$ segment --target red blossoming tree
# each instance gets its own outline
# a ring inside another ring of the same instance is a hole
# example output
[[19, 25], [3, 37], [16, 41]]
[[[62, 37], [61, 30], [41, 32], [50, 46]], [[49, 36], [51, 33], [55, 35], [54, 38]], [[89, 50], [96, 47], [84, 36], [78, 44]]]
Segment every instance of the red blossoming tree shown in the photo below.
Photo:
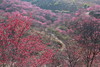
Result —
[[15, 13], [11, 13], [4, 15], [6, 16], [6, 20], [5, 20], [1, 23], [0, 24], [0, 62], [3, 66], [4, 67], [7, 65], [10, 65], [10, 67], [15, 67], [13, 66], [22, 67], [35, 67], [43, 65], [51, 62], [52, 61], [51, 59], [53, 55], [54, 55], [53, 50], [46, 46], [49, 44], [44, 44], [42, 41], [40, 36], [38, 35], [31, 35], [26, 33], [29, 32], [31, 23], [30, 24], [31, 20], [31, 19], [26, 16], [23, 16], [19, 13], [13, 12]]

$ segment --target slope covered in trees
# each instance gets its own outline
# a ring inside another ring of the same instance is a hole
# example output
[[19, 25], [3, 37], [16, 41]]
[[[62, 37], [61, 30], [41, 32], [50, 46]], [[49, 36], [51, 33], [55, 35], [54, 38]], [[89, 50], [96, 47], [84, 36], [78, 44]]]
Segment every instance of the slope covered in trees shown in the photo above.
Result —
[[[4, 67], [100, 67], [100, 21], [100, 5], [93, 5], [89, 7], [85, 8], [78, 9], [74, 8], [75, 10], [75, 12], [64, 12], [63, 8], [62, 7], [58, 8], [61, 10], [59, 11], [55, 11], [43, 9], [37, 6], [35, 4], [39, 3], [41, 3], [38, 5], [49, 3], [51, 1], [51, 3], [55, 4], [56, 0], [45, 0], [43, 0], [48, 2], [43, 3], [39, 0], [34, 0], [35, 5], [31, 3], [33, 1], [29, 2], [24, 1], [26, 0], [2, 0], [0, 4], [0, 65]], [[77, 2], [78, 4], [77, 0], [75, 0], [76, 5], [78, 5]], [[71, 1], [68, 1], [66, 0], [66, 2], [71, 3]], [[68, 6], [72, 7], [69, 5], [68, 5]]]

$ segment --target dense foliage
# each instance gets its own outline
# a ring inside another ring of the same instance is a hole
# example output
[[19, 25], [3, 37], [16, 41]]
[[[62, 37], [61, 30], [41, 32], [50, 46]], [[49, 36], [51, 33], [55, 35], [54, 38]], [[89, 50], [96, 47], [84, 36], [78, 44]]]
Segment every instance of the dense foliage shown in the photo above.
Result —
[[[8, 67], [100, 67], [100, 20], [100, 5], [95, 5], [94, 3], [91, 7], [91, 5], [88, 5], [88, 2], [82, 6], [86, 5], [85, 6], [85, 8], [81, 7], [80, 1], [84, 1], [83, 0], [77, 1], [79, 0], [72, 0], [68, 1], [62, 0], [64, 1], [58, 0], [59, 1], [55, 0], [1, 0], [0, 7], [0, 66], [6, 67], [10, 66]], [[65, 9], [68, 9], [69, 12], [66, 12]], [[46, 9], [44, 9], [40, 8], [41, 6]], [[79, 6], [80, 4], [80, 8], [75, 6]], [[45, 10], [47, 9], [52, 9], [50, 10]], [[68, 7], [63, 7], [63, 6], [67, 6]], [[55, 10], [53, 13], [52, 10]], [[97, 0], [95, 0], [96, 3]], [[55, 9], [56, 7], [57, 9], [57, 10]], [[93, 2], [95, 1], [90, 1]], [[75, 8], [75, 12], [74, 10]]]
[[74, 12], [78, 10], [80, 8], [86, 8], [92, 5], [99, 4], [100, 4], [100, 1], [98, 0], [90, 0], [92, 1], [88, 0], [23, 0], [21, 1], [26, 1], [31, 2], [31, 3], [36, 5], [44, 9], [49, 9], [55, 11], [57, 10], [62, 11], [63, 10], [67, 12], [67, 13], [70, 12]]

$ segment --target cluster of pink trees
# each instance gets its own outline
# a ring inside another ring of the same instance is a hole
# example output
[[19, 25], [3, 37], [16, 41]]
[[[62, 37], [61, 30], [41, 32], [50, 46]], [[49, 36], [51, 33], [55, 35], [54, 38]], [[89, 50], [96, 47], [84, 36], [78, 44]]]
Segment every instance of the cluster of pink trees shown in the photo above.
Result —
[[42, 8], [35, 6], [37, 5], [32, 5], [31, 3], [19, 0], [12, 0], [14, 1], [10, 0], [3, 0], [3, 1], [0, 5], [0, 7], [1, 5], [0, 10], [2, 10], [6, 12], [16, 12], [17, 11], [24, 15], [30, 16], [30, 14], [33, 19], [34, 17], [34, 21], [32, 22], [36, 23], [32, 25], [35, 25], [33, 26], [38, 25], [47, 27], [53, 25], [59, 25], [59, 23], [63, 24], [62, 23], [64, 24], [64, 20], [65, 21], [69, 18], [66, 18], [70, 15], [69, 14], [63, 13], [55, 13], [50, 10], [40, 9]]
[[100, 6], [95, 6], [91, 7], [86, 10], [87, 9], [83, 10], [84, 9], [77, 11], [78, 12], [74, 15], [76, 16], [72, 18], [70, 23], [70, 27], [72, 31], [73, 30], [72, 34], [73, 33], [71, 36], [76, 40], [80, 47], [82, 47], [83, 51], [83, 59], [86, 65], [86, 67], [91, 67], [94, 62], [93, 62], [99, 54], [100, 52], [100, 18], [95, 18], [95, 17], [88, 14], [87, 15], [87, 11], [96, 11], [96, 10], [100, 11], [96, 8], [99, 8], [100, 10]]

